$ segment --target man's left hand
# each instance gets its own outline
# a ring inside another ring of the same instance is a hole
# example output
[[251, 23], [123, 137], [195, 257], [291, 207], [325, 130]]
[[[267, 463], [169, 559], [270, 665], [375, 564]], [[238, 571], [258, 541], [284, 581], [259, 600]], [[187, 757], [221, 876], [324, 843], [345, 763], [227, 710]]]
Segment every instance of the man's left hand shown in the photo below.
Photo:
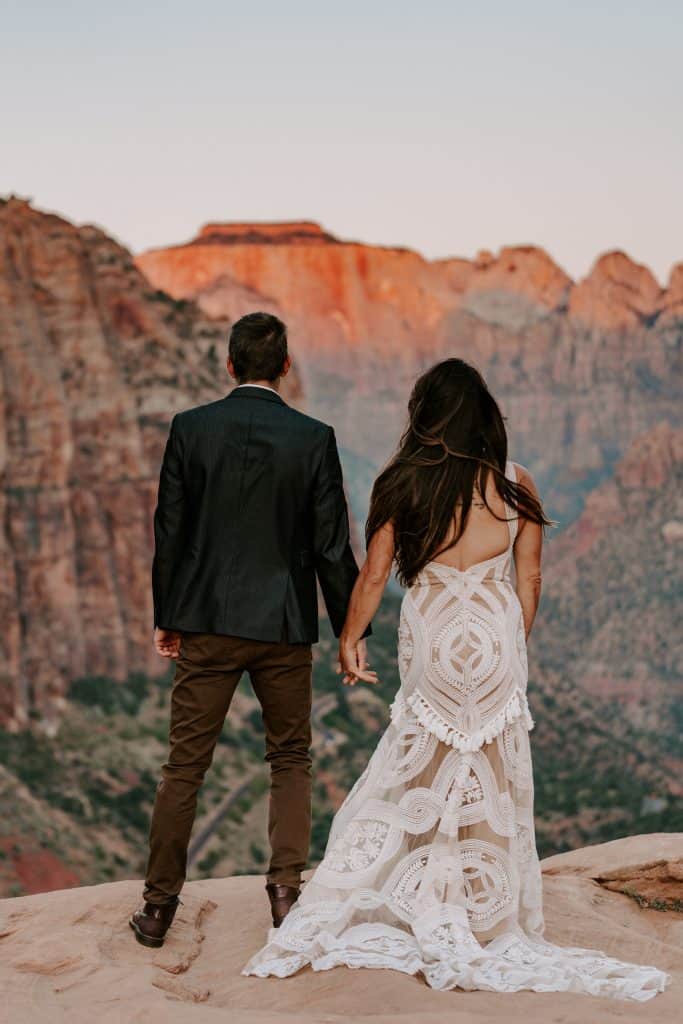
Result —
[[355, 641], [350, 641], [343, 633], [340, 639], [339, 658], [337, 673], [343, 675], [343, 684], [353, 686], [360, 680], [374, 685], [379, 682], [377, 673], [369, 670], [366, 641], [362, 639]]

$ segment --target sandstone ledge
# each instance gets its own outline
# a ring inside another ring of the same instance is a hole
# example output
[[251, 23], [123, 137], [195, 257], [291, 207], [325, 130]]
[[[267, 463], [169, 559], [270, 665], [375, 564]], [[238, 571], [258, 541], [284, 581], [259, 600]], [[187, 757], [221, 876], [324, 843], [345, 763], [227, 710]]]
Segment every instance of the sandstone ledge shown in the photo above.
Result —
[[563, 994], [520, 993], [513, 995], [431, 991], [418, 979], [383, 971], [349, 971], [342, 969], [315, 974], [308, 970], [284, 982], [241, 977], [240, 967], [265, 936], [268, 918], [262, 879], [253, 877], [214, 878], [187, 884], [175, 926], [162, 950], [147, 950], [136, 943], [126, 921], [140, 896], [140, 883], [133, 880], [1, 901], [0, 968], [6, 1020], [23, 1024], [65, 1020], [72, 1024], [97, 1020], [98, 1024], [204, 1024], [274, 1024], [278, 1022], [381, 1024], [398, 1021], [455, 1022], [561, 1021], [566, 1024], [616, 1020], [658, 1022], [676, 1021], [683, 991], [683, 913], [641, 909], [636, 900], [613, 890], [612, 882], [627, 880], [633, 888], [646, 883], [652, 896], [658, 885], [682, 887], [683, 834], [632, 837], [547, 859], [543, 864], [549, 939], [563, 943], [596, 947], [624, 959], [656, 964], [674, 975], [671, 987], [646, 1005]]

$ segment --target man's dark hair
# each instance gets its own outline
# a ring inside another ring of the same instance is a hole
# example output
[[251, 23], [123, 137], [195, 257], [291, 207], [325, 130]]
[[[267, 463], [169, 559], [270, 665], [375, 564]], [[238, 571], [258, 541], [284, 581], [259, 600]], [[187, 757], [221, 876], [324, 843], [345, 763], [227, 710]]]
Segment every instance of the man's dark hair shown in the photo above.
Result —
[[255, 312], [245, 315], [234, 323], [231, 329], [229, 341], [229, 354], [239, 383], [255, 380], [275, 381], [281, 374], [288, 354], [286, 325], [276, 316], [262, 312]]

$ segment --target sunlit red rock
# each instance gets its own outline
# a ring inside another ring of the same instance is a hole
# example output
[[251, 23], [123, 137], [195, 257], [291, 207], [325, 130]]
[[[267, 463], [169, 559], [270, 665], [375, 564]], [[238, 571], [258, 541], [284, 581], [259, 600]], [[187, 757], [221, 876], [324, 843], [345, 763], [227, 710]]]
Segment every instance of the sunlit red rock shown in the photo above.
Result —
[[207, 225], [190, 244], [141, 253], [136, 262], [152, 283], [177, 298], [193, 298], [211, 314], [235, 312], [234, 294], [227, 295], [225, 305], [217, 300], [217, 282], [237, 283], [247, 301], [235, 310], [242, 313], [254, 307], [259, 295], [273, 309], [285, 311], [304, 337], [304, 345], [329, 350], [359, 347], [393, 355], [408, 338], [422, 350], [430, 350], [430, 331], [458, 298], [447, 277], [416, 253], [406, 249], [393, 249], [338, 242], [319, 229], [293, 233], [289, 225], [226, 225]]
[[611, 330], [634, 328], [647, 324], [657, 316], [662, 300], [662, 290], [654, 276], [648, 268], [635, 262], [623, 252], [613, 251], [603, 255], [597, 260], [588, 276], [578, 283], [571, 291], [569, 302], [569, 314], [588, 327]]
[[150, 582], [151, 524], [158, 469], [170, 415], [180, 407], [218, 395], [220, 383], [210, 356], [211, 345], [222, 347], [223, 331], [190, 309], [152, 291], [127, 252], [96, 228], [77, 228], [60, 218], [35, 211], [25, 202], [15, 199], [0, 204], [0, 332], [2, 339], [3, 384], [0, 450], [2, 454], [3, 554], [0, 564], [0, 612], [3, 619], [0, 720], [11, 728], [22, 728], [33, 714], [47, 730], [53, 728], [69, 680], [102, 674], [123, 681], [132, 670], [157, 674], [166, 669], [152, 651]]

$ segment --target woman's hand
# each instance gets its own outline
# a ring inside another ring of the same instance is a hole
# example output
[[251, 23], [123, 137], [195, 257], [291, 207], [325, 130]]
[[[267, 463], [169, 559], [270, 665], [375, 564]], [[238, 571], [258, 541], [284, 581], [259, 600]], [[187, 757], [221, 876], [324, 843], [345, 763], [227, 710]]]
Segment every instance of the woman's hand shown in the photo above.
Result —
[[343, 673], [343, 684], [353, 686], [360, 680], [372, 684], [379, 683], [377, 673], [369, 670], [369, 663], [367, 657], [367, 645], [364, 639], [354, 641], [342, 634], [339, 649], [339, 662], [336, 670], [338, 674]]

